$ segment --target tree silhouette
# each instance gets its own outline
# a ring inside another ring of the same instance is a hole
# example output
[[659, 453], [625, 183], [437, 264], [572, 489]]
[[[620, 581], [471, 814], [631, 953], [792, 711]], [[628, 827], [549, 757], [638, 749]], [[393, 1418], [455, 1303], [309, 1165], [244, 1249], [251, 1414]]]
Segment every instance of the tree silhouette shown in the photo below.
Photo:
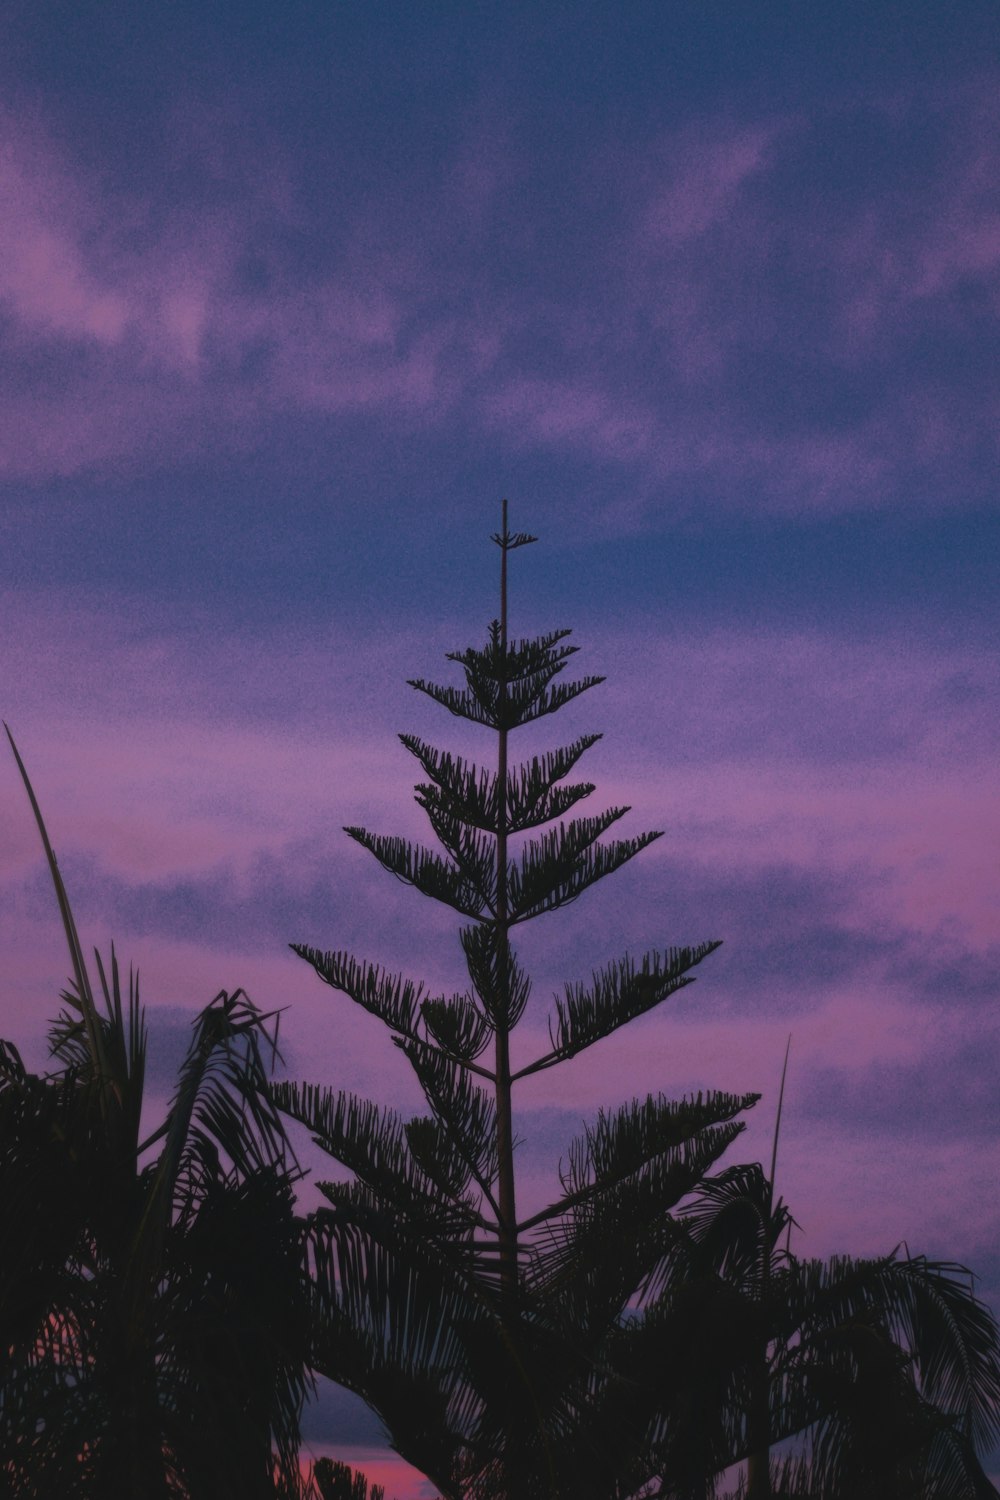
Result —
[[681, 1232], [644, 1289], [644, 1299], [657, 1309], [663, 1341], [636, 1353], [640, 1390], [663, 1377], [663, 1348], [687, 1350], [668, 1403], [673, 1417], [662, 1486], [651, 1493], [691, 1500], [716, 1493], [712, 1481], [737, 1462], [748, 1461], [745, 1481], [736, 1492], [747, 1500], [977, 1500], [997, 1496], [976, 1455], [996, 1441], [1000, 1427], [1000, 1352], [995, 1318], [973, 1294], [965, 1267], [896, 1252], [877, 1258], [800, 1259], [787, 1248], [791, 1215], [759, 1164], [729, 1167], [703, 1183], [680, 1215]]
[[510, 760], [509, 737], [600, 683], [599, 676], [567, 681], [561, 675], [574, 652], [565, 629], [513, 641], [508, 635], [507, 558], [536, 538], [509, 530], [504, 501], [500, 549], [500, 609], [484, 647], [450, 654], [465, 676], [461, 688], [414, 679], [412, 687], [493, 736], [493, 760], [483, 767], [405, 733], [400, 740], [422, 767], [415, 798], [427, 815], [438, 849], [354, 827], [345, 830], [396, 877], [458, 913], [470, 987], [463, 993], [437, 997], [419, 982], [340, 952], [293, 944], [323, 980], [385, 1023], [419, 1079], [430, 1113], [410, 1120], [355, 1096], [312, 1084], [276, 1086], [279, 1101], [352, 1176], [351, 1182], [321, 1184], [329, 1204], [312, 1217], [317, 1369], [362, 1395], [381, 1417], [397, 1450], [450, 1496], [626, 1497], [657, 1472], [667, 1414], [661, 1409], [637, 1419], [631, 1352], [660, 1314], [634, 1306], [637, 1294], [679, 1233], [673, 1212], [744, 1128], [736, 1117], [759, 1097], [711, 1093], [678, 1102], [652, 1096], [601, 1116], [570, 1149], [560, 1197], [537, 1213], [518, 1218], [513, 1090], [521, 1080], [567, 1061], [693, 982], [692, 970], [719, 945], [713, 941], [622, 958], [565, 988], [549, 1021], [550, 1047], [526, 1066], [512, 1070], [509, 1037], [524, 1014], [531, 986], [511, 940], [514, 928], [567, 905], [660, 837], [655, 832], [603, 840], [629, 808], [566, 818], [595, 787], [565, 780], [599, 735], [585, 735], [560, 749], [517, 762]]
[[341, 1462], [323, 1458], [316, 1462], [313, 1472], [313, 1480], [321, 1500], [385, 1500], [384, 1488], [377, 1484], [370, 1485], [363, 1475], [357, 1473]]
[[50, 1034], [53, 1070], [41, 1075], [29, 1073], [14, 1046], [0, 1041], [0, 1492], [14, 1500], [127, 1496], [131, 1500], [272, 1500], [299, 1494], [299, 1418], [306, 1388], [307, 1296], [301, 1225], [294, 1212], [294, 1167], [281, 1118], [270, 1098], [264, 1047], [274, 1044], [266, 1020], [240, 991], [220, 994], [198, 1017], [171, 1103], [161, 1125], [142, 1138], [147, 1032], [136, 975], [124, 986], [113, 951], [108, 969], [96, 955], [100, 986], [95, 996], [62, 880], [30, 781], [11, 738], [45, 848], [70, 950], [74, 981]]

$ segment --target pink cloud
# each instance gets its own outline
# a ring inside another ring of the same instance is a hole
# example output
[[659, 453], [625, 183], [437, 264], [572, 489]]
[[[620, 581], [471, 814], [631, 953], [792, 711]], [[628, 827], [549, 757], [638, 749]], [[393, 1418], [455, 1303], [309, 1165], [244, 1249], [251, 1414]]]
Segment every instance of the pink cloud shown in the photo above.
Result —
[[[929, 929], [956, 922], [975, 943], [995, 939], [995, 910], [986, 880], [1000, 811], [994, 792], [995, 664], [964, 649], [891, 638], [855, 643], [814, 635], [763, 631], [754, 635], [650, 636], [641, 644], [642, 674], [672, 682], [671, 742], [685, 747], [682, 759], [664, 752], [663, 725], [655, 712], [638, 721], [630, 708], [644, 692], [636, 676], [634, 644], [606, 634], [592, 668], [609, 672], [609, 682], [575, 715], [579, 722], [619, 725], [589, 755], [601, 799], [634, 804], [633, 823], [668, 827], [670, 837], [644, 857], [652, 865], [679, 859], [753, 872], [778, 864], [821, 867], [844, 879], [864, 869], [881, 880], [859, 896], [859, 923], [868, 920], [873, 899], [891, 920]], [[377, 820], [422, 837], [425, 826], [407, 791], [416, 769], [395, 739], [396, 728], [413, 727], [437, 741], [443, 730], [433, 708], [404, 685], [414, 665], [406, 637], [380, 633], [343, 650], [343, 625], [307, 642], [285, 630], [264, 639], [220, 637], [212, 621], [182, 636], [147, 614], [140, 637], [130, 628], [128, 606], [118, 614], [62, 603], [58, 614], [40, 597], [12, 594], [0, 604], [11, 674], [4, 709], [46, 799], [73, 809], [71, 842], [128, 878], [169, 878], [227, 867], [235, 878], [261, 850], [281, 851], [312, 836], [319, 809], [332, 836], [341, 823]], [[20, 868], [33, 840], [22, 832], [6, 845]], [[5, 806], [17, 810], [20, 794], [12, 779]], [[445, 626], [436, 627], [442, 646], [454, 645]], [[481, 755], [483, 746], [470, 734], [466, 749]]]
[[[254, 137], [263, 168], [250, 174], [233, 117], [178, 121], [176, 148], [216, 174], [218, 191], [210, 203], [162, 204], [155, 180], [145, 194], [98, 180], [51, 143], [40, 126], [1, 120], [6, 278], [0, 296], [10, 319], [11, 392], [0, 425], [0, 473], [21, 479], [169, 464], [209, 451], [252, 449], [270, 420], [289, 421], [302, 412], [363, 415], [440, 429], [450, 419], [512, 445], [610, 464], [681, 506], [685, 480], [714, 487], [718, 506], [798, 513], [897, 503], [900, 478], [912, 465], [932, 469], [973, 448], [986, 432], [981, 400], [906, 372], [908, 327], [916, 315], [950, 327], [954, 289], [966, 278], [987, 289], [996, 271], [997, 231], [983, 176], [986, 148], [966, 150], [975, 108], [965, 100], [951, 135], [954, 170], [928, 180], [909, 215], [863, 195], [832, 212], [807, 195], [790, 219], [776, 196], [779, 171], [797, 165], [811, 122], [710, 120], [635, 152], [609, 148], [580, 165], [579, 214], [599, 190], [606, 200], [599, 231], [584, 238], [567, 279], [526, 273], [516, 291], [492, 278], [500, 263], [481, 255], [494, 219], [532, 182], [530, 163], [509, 137], [488, 146], [473, 128], [425, 191], [414, 233], [414, 206], [399, 187], [382, 202], [348, 203], [322, 269], [299, 270], [283, 245], [314, 223], [292, 165]], [[755, 416], [756, 393], [801, 337], [839, 376], [876, 357], [891, 375], [850, 420], [784, 420], [774, 400]], [[789, 259], [815, 276], [808, 328], [777, 266]], [[22, 378], [16, 358], [43, 349], [53, 378]], [[258, 284], [244, 274], [250, 250], [264, 273]], [[539, 362], [537, 339], [557, 355]], [[930, 507], [940, 486], [921, 486]]]
[[514, 379], [500, 386], [482, 401], [487, 420], [522, 444], [556, 448], [573, 447], [602, 457], [633, 461], [649, 454], [655, 442], [659, 425], [653, 413], [621, 400], [614, 393], [586, 386], [574, 379], [546, 381], [530, 377]]
[[173, 370], [197, 363], [209, 299], [221, 272], [228, 274], [241, 226], [217, 214], [193, 223], [181, 213], [182, 233], [175, 229], [150, 240], [149, 205], [121, 199], [102, 182], [74, 167], [47, 142], [43, 132], [0, 116], [0, 299], [21, 339], [90, 346], [132, 368], [151, 362]]
[[[915, 319], [931, 316], [941, 326], [967, 327], [968, 311], [954, 294], [978, 286], [995, 312], [1000, 294], [1000, 219], [995, 208], [995, 165], [1000, 126], [997, 110], [995, 80], [986, 76], [943, 91], [934, 104], [940, 120], [947, 120], [936, 170], [926, 175], [919, 194], [890, 191], [840, 220], [829, 217], [823, 224], [821, 254], [837, 286], [837, 312], [830, 329], [828, 348], [837, 361], [862, 363], [885, 354]], [[889, 130], [903, 135], [914, 116], [926, 116], [928, 100], [914, 98], [886, 113]]]
[[236, 288], [237, 265], [258, 219], [281, 210], [272, 190], [210, 213], [175, 210], [162, 233], [155, 226], [163, 206], [128, 198], [73, 170], [43, 138], [0, 118], [3, 169], [0, 173], [0, 300], [23, 347], [45, 340], [50, 363], [77, 345], [91, 351], [92, 365], [85, 380], [11, 392], [0, 440], [0, 465], [7, 477], [40, 477], [158, 457], [158, 450], [203, 444], [218, 425], [219, 389], [203, 387], [209, 363], [228, 376], [258, 346], [269, 349], [264, 381], [247, 389], [228, 380], [221, 406], [234, 428], [253, 419], [258, 406], [277, 411], [304, 404], [332, 412], [395, 403], [419, 409], [440, 398], [440, 368], [451, 356], [448, 328], [403, 334], [399, 301], [377, 286], [360, 286], [334, 268], [320, 285], [299, 291], [285, 275], [270, 294], [252, 296]]
[[81, 245], [87, 213], [79, 187], [21, 142], [13, 144], [10, 121], [0, 120], [0, 305], [6, 304], [25, 333], [33, 332], [94, 341], [101, 346], [120, 342], [128, 320], [128, 302], [112, 282], [96, 276], [86, 264]]
[[706, 232], [738, 211], [742, 191], [771, 166], [773, 147], [786, 127], [770, 124], [744, 127], [707, 125], [678, 132], [660, 145], [655, 156], [662, 165], [661, 180], [655, 185], [644, 214], [644, 228], [651, 244], [665, 243], [673, 247], [702, 239]]
[[[905, 1237], [913, 1249], [970, 1260], [989, 1254], [1000, 1228], [988, 1182], [995, 1154], [980, 1147], [984, 1122], [958, 1117], [951, 1136], [910, 1119], [921, 1077], [993, 1055], [1000, 1040], [986, 972], [996, 952], [995, 854], [1000, 821], [992, 744], [996, 665], [955, 646], [889, 637], [857, 644], [816, 635], [764, 632], [629, 640], [606, 637], [594, 666], [612, 678], [576, 715], [578, 728], [609, 726], [588, 759], [600, 803], [632, 801], [629, 827], [664, 826], [668, 836], [623, 873], [563, 914], [526, 926], [518, 938], [536, 986], [515, 1062], [544, 1050], [551, 991], [626, 951], [722, 935], [726, 945], [700, 969], [697, 986], [587, 1053], [523, 1086], [522, 1210], [552, 1197], [558, 1156], [594, 1110], [646, 1092], [764, 1091], [732, 1159], [768, 1159], [784, 1039], [794, 1037], [778, 1183], [803, 1226], [802, 1254], [883, 1252]], [[6, 705], [39, 792], [88, 947], [115, 939], [123, 960], [137, 962], [152, 1015], [196, 1010], [221, 988], [244, 986], [261, 1007], [286, 1006], [281, 1032], [292, 1076], [333, 1083], [417, 1113], [420, 1092], [382, 1025], [325, 986], [284, 946], [290, 939], [349, 949], [449, 989], [464, 982], [455, 920], [384, 875], [339, 832], [343, 822], [423, 836], [423, 817], [409, 799], [415, 766], [392, 736], [400, 725], [452, 744], [434, 708], [406, 689], [380, 703], [383, 685], [414, 669], [411, 644], [397, 637], [352, 638], [338, 626], [327, 640], [227, 638], [208, 630], [174, 635], [166, 618], [131, 632], [128, 614], [12, 596], [0, 608], [13, 666]], [[11, 762], [0, 780], [0, 944], [7, 981], [3, 1030], [41, 1064], [43, 1030], [68, 971], [57, 916], [21, 787]], [[157, 902], [176, 891], [205, 910], [189, 936], [171, 913], [153, 922]], [[899, 1121], [872, 1122], [850, 1111], [870, 1090], [899, 1101]], [[672, 683], [670, 703], [640, 719], [628, 711], [651, 678]], [[837, 938], [830, 960], [809, 948], [816, 925]], [[978, 964], [980, 994], [963, 987], [961, 965]], [[304, 1144], [303, 1161], [320, 1176], [328, 1167]], [[303, 690], [322, 676], [328, 690], [322, 702]], [[261, 942], [267, 906], [281, 907]]]

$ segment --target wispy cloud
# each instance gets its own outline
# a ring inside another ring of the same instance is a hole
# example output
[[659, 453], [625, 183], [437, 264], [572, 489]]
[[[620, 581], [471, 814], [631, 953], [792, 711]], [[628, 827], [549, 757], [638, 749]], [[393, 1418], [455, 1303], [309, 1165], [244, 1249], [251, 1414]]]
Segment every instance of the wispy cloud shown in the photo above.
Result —
[[[927, 1225], [932, 1239], [957, 1215], [965, 1226], [954, 1253], [988, 1242], [988, 1214], [975, 1208], [974, 1176], [957, 1174], [949, 1211], [946, 1174], [981, 1141], [992, 1097], [992, 1008], [997, 992], [994, 763], [995, 663], [960, 645], [927, 637], [860, 641], [768, 629], [736, 638], [725, 632], [604, 643], [611, 682], [570, 716], [609, 732], [588, 758], [600, 802], [634, 802], [627, 827], [664, 826], [668, 837], [569, 912], [526, 926], [518, 939], [537, 984], [518, 1056], [543, 1047], [550, 992], [631, 950], [724, 937], [693, 988], [524, 1095], [528, 1111], [558, 1105], [578, 1118], [627, 1094], [715, 1087], [766, 1092], [744, 1144], [764, 1156], [784, 1037], [795, 1034], [787, 1168], [790, 1196], [827, 1249], [859, 1222], [867, 1249]], [[340, 632], [308, 643], [286, 630], [228, 636], [212, 621], [149, 619], [138, 632], [121, 612], [78, 604], [61, 616], [42, 598], [7, 598], [16, 690], [5, 709], [22, 741], [88, 942], [116, 938], [123, 956], [140, 960], [152, 1005], [196, 1008], [220, 988], [243, 984], [261, 1005], [291, 1005], [282, 1025], [291, 1071], [420, 1105], [417, 1091], [379, 1024], [322, 985], [286, 948], [290, 940], [350, 949], [447, 989], [463, 983], [456, 919], [391, 880], [340, 831], [349, 822], [426, 838], [422, 816], [408, 795], [415, 768], [393, 734], [402, 725], [450, 743], [433, 706], [404, 688], [383, 702], [371, 682], [402, 681], [413, 648], [390, 635]], [[9, 985], [5, 1034], [35, 1040], [65, 974], [54, 907], [20, 786], [10, 766], [3, 803], [2, 939]], [[935, 1122], [948, 1101], [935, 1075], [966, 1082], [943, 1135]], [[551, 1167], [528, 1146], [529, 1194], [549, 1191]], [[810, 1174], [810, 1152], [838, 1163], [824, 1172], [821, 1188]], [[942, 1195], [933, 1223], [921, 1216], [930, 1193]], [[647, 691], [651, 680], [670, 684], [662, 698]]]
[[[276, 146], [258, 181], [243, 169], [237, 113], [213, 119], [215, 144], [177, 144], [217, 186], [216, 201], [192, 188], [167, 211], [164, 185], [104, 182], [51, 142], [41, 125], [3, 117], [1, 304], [8, 322], [0, 471], [14, 479], [164, 462], [226, 448], [238, 455], [270, 421], [294, 423], [303, 412], [437, 430], [457, 420], [481, 440], [594, 461], [656, 488], [676, 509], [692, 481], [721, 509], [814, 512], [906, 504], [934, 509], [994, 444], [996, 389], [975, 308], [996, 316], [1000, 235], [988, 188], [997, 127], [988, 78], [956, 92], [943, 84], [933, 109], [915, 95], [892, 112], [875, 101], [782, 118], [708, 118], [663, 137], [587, 144], [556, 215], [516, 130], [492, 141], [474, 127], [431, 179], [393, 185], [381, 202], [352, 198], [319, 205]], [[525, 193], [534, 210], [534, 234], [518, 230], [512, 204]], [[867, 137], [881, 144], [879, 181], [863, 170]], [[923, 147], [911, 145], [913, 115], [926, 113]], [[852, 181], [838, 164], [845, 150], [859, 155]], [[505, 256], [482, 256], [493, 236], [507, 247]]]

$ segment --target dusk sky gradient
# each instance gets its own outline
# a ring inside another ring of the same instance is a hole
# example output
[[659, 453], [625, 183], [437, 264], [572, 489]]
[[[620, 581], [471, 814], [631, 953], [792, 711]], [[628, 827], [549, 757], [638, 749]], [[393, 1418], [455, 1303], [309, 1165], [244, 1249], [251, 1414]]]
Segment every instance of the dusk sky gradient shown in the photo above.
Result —
[[[625, 952], [724, 938], [683, 996], [522, 1090], [522, 1203], [539, 1202], [582, 1119], [635, 1094], [720, 1088], [764, 1094], [730, 1159], [767, 1159], [786, 1036], [793, 1037], [777, 1185], [800, 1223], [799, 1254], [916, 1250], [969, 1264], [1000, 1307], [998, 764], [1000, 161], [1000, 10], [992, 4], [776, 3], [304, 4], [15, 0], [0, 15], [0, 702], [35, 782], [85, 942], [138, 962], [151, 1015], [155, 1085], [165, 1096], [194, 1012], [224, 986], [279, 1007], [289, 1074], [420, 1107], [407, 1067], [378, 1023], [323, 986], [286, 944], [344, 947], [449, 989], [463, 984], [457, 920], [382, 873], [341, 826], [426, 836], [399, 730], [484, 758], [492, 744], [405, 686], [408, 676], [451, 681], [443, 652], [481, 643], [496, 611], [500, 497], [540, 543], [512, 558], [513, 633], [571, 626], [579, 670], [608, 680], [514, 746], [530, 754], [595, 730], [605, 736], [581, 763], [598, 805], [631, 804], [622, 832], [661, 827], [667, 836], [571, 908], [521, 929], [535, 989], [516, 1055], [540, 1049], [551, 991]], [[0, 950], [5, 978], [2, 1028], [36, 1064], [68, 965], [38, 840], [12, 758], [0, 779]], [[309, 1419], [310, 1450], [351, 1456], [380, 1444], [378, 1425], [326, 1391]], [[405, 1499], [425, 1492], [380, 1453], [368, 1468]]]

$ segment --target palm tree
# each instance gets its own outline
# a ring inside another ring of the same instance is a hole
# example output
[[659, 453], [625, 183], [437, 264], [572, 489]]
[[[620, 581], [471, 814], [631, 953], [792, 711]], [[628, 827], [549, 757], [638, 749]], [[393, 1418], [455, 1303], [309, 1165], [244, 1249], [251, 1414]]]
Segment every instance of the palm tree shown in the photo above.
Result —
[[10, 738], [45, 848], [68, 942], [74, 978], [49, 1037], [54, 1067], [43, 1075], [29, 1073], [14, 1046], [0, 1042], [0, 1190], [4, 1207], [0, 1243], [0, 1493], [22, 1500], [60, 1496], [241, 1500], [299, 1494], [298, 1421], [306, 1389], [307, 1297], [300, 1223], [294, 1213], [294, 1168], [280, 1116], [272, 1104], [264, 1050], [275, 1041], [267, 1021], [241, 991], [220, 993], [199, 1015], [165, 1120], [143, 1139], [146, 1027], [135, 974], [124, 985], [113, 950], [109, 967], [96, 956], [100, 987], [95, 997], [63, 883], [26, 770]]
[[653, 1493], [688, 1500], [714, 1495], [722, 1471], [745, 1461], [747, 1470], [737, 1493], [748, 1500], [793, 1497], [803, 1500], [979, 1500], [997, 1495], [976, 1454], [991, 1446], [1000, 1431], [1000, 1350], [996, 1320], [972, 1292], [965, 1267], [895, 1252], [879, 1258], [800, 1259], [787, 1249], [791, 1216], [759, 1164], [732, 1167], [705, 1181], [680, 1217], [681, 1233], [644, 1288], [644, 1300], [656, 1311], [663, 1342], [639, 1352], [640, 1386], [678, 1348], [686, 1350], [681, 1377], [668, 1397], [672, 1429], [663, 1451], [663, 1487]]

